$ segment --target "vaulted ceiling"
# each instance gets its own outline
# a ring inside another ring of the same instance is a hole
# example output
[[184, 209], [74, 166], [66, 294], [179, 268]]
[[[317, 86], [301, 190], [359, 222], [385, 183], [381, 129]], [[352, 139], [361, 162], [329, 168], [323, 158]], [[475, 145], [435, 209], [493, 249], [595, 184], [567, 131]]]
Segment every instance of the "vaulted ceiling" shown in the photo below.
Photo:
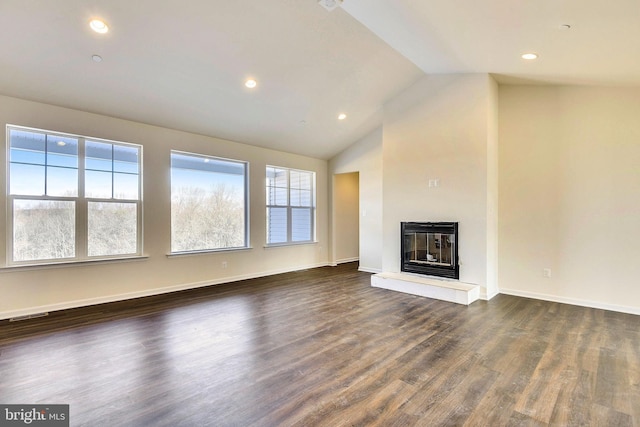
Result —
[[[619, 0], [607, 3], [597, 0], [537, 0], [533, 2], [489, 1], [346, 0], [330, 13], [314, 0], [191, 0], [183, 2], [163, 0], [3, 0], [0, 4], [0, 93], [17, 97], [310, 156], [328, 159], [381, 124], [383, 103], [427, 73], [494, 73], [500, 82], [640, 85], [640, 3], [635, 0]], [[111, 29], [106, 35], [92, 32], [87, 23], [95, 16], [105, 20]], [[519, 56], [527, 51], [539, 54], [537, 61], [525, 61]], [[243, 86], [246, 78], [254, 78], [258, 84], [253, 90]], [[92, 61], [92, 55], [100, 55], [102, 62]], [[341, 112], [348, 116], [343, 121], [336, 118]]]

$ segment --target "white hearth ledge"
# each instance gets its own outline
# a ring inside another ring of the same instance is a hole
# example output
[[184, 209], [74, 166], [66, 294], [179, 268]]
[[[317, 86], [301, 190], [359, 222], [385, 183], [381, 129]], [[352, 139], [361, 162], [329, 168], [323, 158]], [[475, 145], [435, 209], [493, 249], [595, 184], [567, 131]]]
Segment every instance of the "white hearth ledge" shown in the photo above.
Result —
[[441, 280], [434, 278], [402, 273], [383, 272], [371, 276], [371, 285], [375, 287], [387, 289], [411, 294], [461, 304], [468, 305], [479, 299], [480, 286], [453, 280]]

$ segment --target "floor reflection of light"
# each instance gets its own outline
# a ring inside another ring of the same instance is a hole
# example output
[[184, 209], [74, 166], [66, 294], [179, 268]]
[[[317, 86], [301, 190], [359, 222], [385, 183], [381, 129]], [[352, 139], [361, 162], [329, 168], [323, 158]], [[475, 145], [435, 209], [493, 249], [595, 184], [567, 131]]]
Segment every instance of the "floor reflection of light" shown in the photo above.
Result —
[[245, 297], [227, 297], [213, 300], [202, 304], [173, 310], [167, 314], [165, 333], [166, 339], [166, 350], [179, 365], [190, 370], [199, 366], [207, 367], [221, 359], [236, 354], [241, 354], [247, 351], [250, 339], [247, 328], [247, 322], [252, 316]]
[[[226, 296], [142, 316], [118, 319], [69, 329], [30, 341], [10, 345], [2, 349], [5, 355], [11, 355], [11, 364], [0, 358], [0, 400], [4, 403], [37, 402], [57, 402], [70, 404], [71, 416], [81, 419], [96, 419], [130, 409], [132, 404], [145, 405], [159, 399], [166, 402], [174, 413], [193, 408], [189, 400], [202, 403], [202, 396], [216, 393], [223, 387], [228, 387], [240, 378], [249, 382], [256, 366], [264, 361], [254, 360], [257, 348], [269, 347], [271, 338], [268, 325], [263, 325], [260, 313], [266, 303], [262, 298], [247, 294]], [[247, 382], [242, 381], [237, 386], [246, 387]], [[236, 390], [238, 396], [245, 392]]]

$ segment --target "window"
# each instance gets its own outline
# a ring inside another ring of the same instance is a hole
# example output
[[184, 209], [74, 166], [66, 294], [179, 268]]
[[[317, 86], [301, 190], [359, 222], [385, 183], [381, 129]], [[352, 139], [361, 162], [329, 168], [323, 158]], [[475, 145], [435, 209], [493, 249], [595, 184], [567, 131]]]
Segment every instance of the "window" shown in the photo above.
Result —
[[67, 261], [79, 261], [99, 258], [136, 256], [141, 254], [142, 207], [141, 194], [141, 146], [13, 126], [8, 126], [9, 156], [8, 180], [9, 228], [9, 264], [53, 263]]
[[315, 238], [315, 172], [295, 170], [277, 167], [267, 166], [266, 171], [266, 192], [267, 244], [271, 245], [304, 242], [312, 242]]
[[194, 154], [171, 151], [171, 253], [219, 250], [247, 247], [248, 238], [247, 225], [247, 181], [248, 167], [246, 162], [217, 158]]

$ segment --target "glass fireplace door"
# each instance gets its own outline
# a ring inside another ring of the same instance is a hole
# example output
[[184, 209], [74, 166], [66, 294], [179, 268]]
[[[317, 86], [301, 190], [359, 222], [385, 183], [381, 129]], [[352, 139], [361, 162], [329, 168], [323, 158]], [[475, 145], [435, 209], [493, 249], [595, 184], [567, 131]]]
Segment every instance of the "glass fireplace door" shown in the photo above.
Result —
[[405, 262], [411, 262], [431, 265], [446, 266], [453, 266], [453, 255], [455, 252], [455, 238], [453, 234], [431, 233], [414, 232], [404, 236], [405, 240]]
[[459, 275], [458, 254], [457, 242], [458, 238], [458, 223], [454, 222], [401, 222], [401, 271], [458, 279]]

